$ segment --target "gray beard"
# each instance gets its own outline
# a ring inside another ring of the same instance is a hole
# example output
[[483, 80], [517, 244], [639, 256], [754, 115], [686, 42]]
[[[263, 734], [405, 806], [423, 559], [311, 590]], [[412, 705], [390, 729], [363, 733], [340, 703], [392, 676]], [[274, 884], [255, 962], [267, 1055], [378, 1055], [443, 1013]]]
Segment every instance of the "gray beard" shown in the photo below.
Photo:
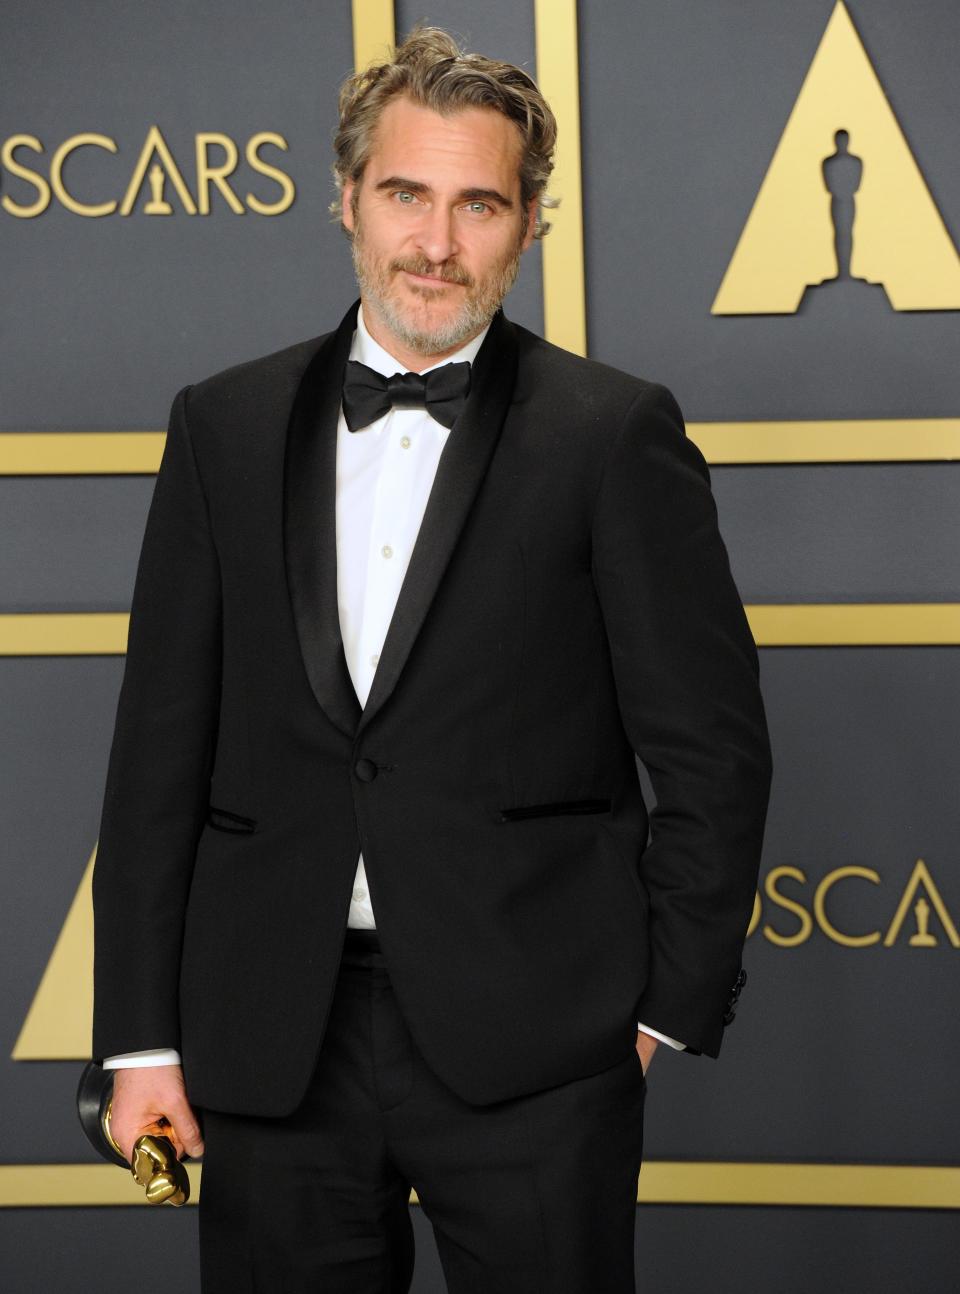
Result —
[[457, 315], [445, 324], [426, 332], [410, 327], [389, 298], [387, 274], [376, 272], [368, 273], [363, 263], [359, 225], [351, 242], [351, 252], [356, 277], [362, 297], [371, 304], [394, 335], [408, 348], [418, 354], [431, 355], [457, 348], [482, 330], [491, 320], [517, 277], [521, 253], [518, 247], [513, 256], [477, 290], [468, 288], [462, 305]]

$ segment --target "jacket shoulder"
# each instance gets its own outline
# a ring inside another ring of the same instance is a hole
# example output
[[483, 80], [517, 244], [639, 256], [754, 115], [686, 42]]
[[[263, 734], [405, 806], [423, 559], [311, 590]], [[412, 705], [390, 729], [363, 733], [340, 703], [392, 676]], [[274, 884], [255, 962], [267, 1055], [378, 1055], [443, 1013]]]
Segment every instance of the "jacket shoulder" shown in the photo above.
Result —
[[563, 419], [571, 418], [580, 423], [598, 424], [615, 429], [633, 404], [648, 401], [652, 404], [665, 401], [676, 406], [672, 392], [661, 383], [629, 373], [597, 360], [580, 356], [551, 343], [520, 325], [513, 324], [518, 340], [520, 363], [517, 394], [524, 398], [536, 397], [547, 402], [549, 413]]
[[277, 408], [292, 400], [304, 372], [317, 351], [327, 339], [328, 333], [293, 344], [268, 354], [227, 367], [191, 385], [189, 395], [190, 416], [206, 420], [225, 413], [233, 414], [241, 410], [256, 410], [264, 404]]

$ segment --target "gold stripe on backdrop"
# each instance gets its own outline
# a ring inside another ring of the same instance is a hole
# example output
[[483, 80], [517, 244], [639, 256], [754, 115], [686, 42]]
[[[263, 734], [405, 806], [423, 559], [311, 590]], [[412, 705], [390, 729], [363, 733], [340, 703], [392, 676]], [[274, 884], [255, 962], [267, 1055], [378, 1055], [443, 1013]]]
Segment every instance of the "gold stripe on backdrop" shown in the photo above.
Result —
[[123, 655], [126, 651], [129, 613], [0, 613], [0, 656], [24, 656]]
[[543, 215], [552, 221], [552, 228], [542, 241], [544, 332], [547, 340], [582, 356], [587, 354], [584, 272], [577, 11], [576, 0], [535, 0], [537, 83], [557, 118], [558, 136], [554, 168], [547, 191], [562, 201], [556, 211], [545, 209]]
[[960, 646], [960, 603], [913, 603], [873, 604], [851, 603], [847, 604], [813, 604], [753, 605], [746, 608], [752, 631], [759, 647], [866, 646]]
[[[750, 604], [745, 609], [759, 647], [916, 646], [960, 646], [960, 603], [824, 604], [792, 604]], [[127, 613], [11, 613], [0, 615], [0, 656], [122, 655], [126, 651]]]
[[[960, 418], [900, 419], [743, 422], [739, 423], [689, 422], [686, 429], [712, 466], [735, 465], [952, 461], [960, 459]], [[165, 439], [165, 431], [0, 432], [0, 476], [37, 475], [95, 475], [154, 474], [158, 469]]]
[[76, 431], [72, 432], [0, 432], [0, 476], [43, 475], [155, 474], [159, 467], [166, 436], [164, 431]]
[[689, 423], [687, 430], [710, 464], [747, 464], [939, 461], [960, 459], [960, 418], [919, 418], [915, 419], [871, 419]]
[[[947, 1167], [788, 1163], [741, 1163], [652, 1161], [644, 1165], [639, 1179], [638, 1202], [647, 1204], [936, 1209], [960, 1209], [960, 1167]], [[144, 1193], [127, 1174], [108, 1164], [0, 1164], [0, 1208], [29, 1207], [139, 1206], [145, 1203]], [[201, 1183], [201, 1165], [188, 1165], [194, 1203]], [[412, 1192], [411, 1203], [419, 1202]]]
[[395, 21], [393, 0], [352, 0], [353, 47], [355, 69], [359, 70], [371, 62], [385, 57], [395, 41]]
[[644, 1203], [751, 1205], [953, 1209], [960, 1208], [960, 1167], [946, 1167], [785, 1163], [741, 1163], [652, 1161], [644, 1166], [639, 1179], [638, 1199]]

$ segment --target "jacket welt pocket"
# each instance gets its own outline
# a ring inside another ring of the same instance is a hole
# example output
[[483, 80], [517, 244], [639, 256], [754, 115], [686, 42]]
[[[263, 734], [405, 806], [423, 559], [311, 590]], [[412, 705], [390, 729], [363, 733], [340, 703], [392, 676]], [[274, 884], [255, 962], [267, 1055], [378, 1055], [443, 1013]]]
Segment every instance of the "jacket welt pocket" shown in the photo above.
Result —
[[209, 805], [207, 812], [207, 822], [211, 827], [223, 831], [241, 833], [252, 833], [256, 827], [256, 820], [232, 812]]
[[595, 798], [509, 807], [500, 809], [500, 820], [506, 822], [550, 816], [591, 814], [609, 812], [613, 802], [608, 798]]

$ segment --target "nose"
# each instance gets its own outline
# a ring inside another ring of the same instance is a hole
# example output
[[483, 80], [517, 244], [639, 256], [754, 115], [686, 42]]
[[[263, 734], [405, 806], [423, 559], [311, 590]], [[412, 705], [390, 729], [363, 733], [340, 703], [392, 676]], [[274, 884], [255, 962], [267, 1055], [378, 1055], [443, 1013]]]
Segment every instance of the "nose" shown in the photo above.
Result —
[[453, 212], [438, 203], [426, 209], [416, 232], [416, 242], [418, 249], [437, 267], [457, 253], [458, 247]]

